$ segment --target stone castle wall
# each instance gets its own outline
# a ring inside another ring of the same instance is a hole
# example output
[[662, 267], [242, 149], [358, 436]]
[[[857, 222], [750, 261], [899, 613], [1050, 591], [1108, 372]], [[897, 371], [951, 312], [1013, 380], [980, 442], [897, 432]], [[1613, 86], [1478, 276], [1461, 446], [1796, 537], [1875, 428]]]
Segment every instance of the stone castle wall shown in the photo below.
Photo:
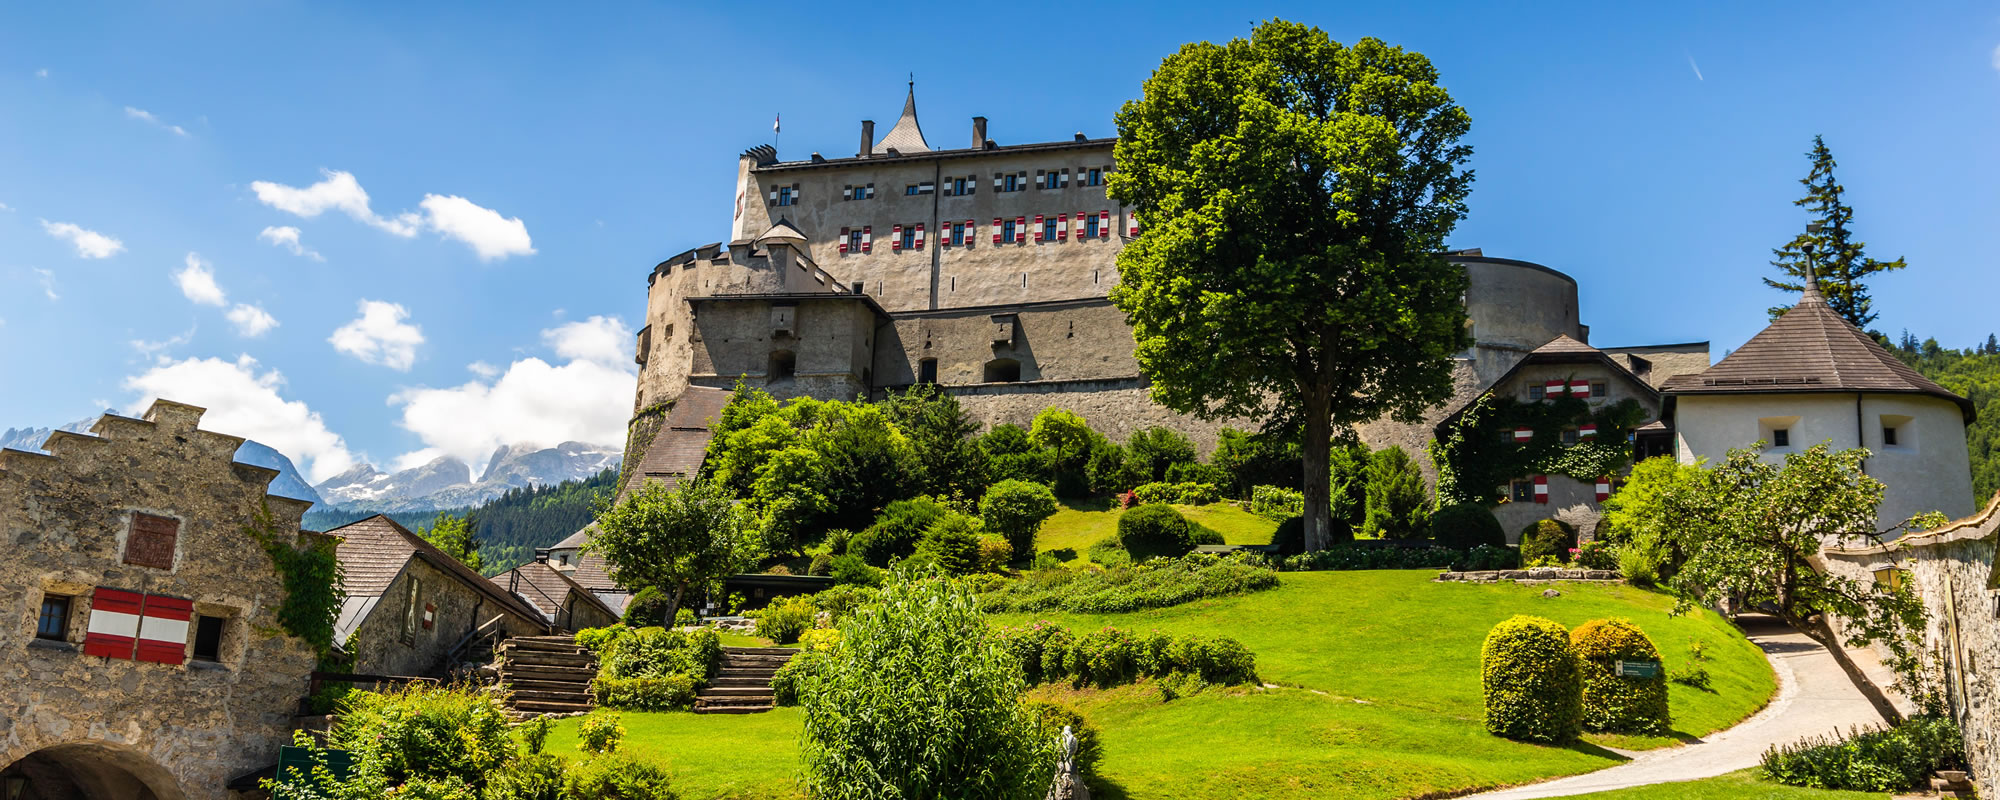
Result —
[[[268, 556], [241, 528], [267, 503], [283, 539], [294, 539], [308, 503], [265, 494], [275, 471], [232, 462], [242, 439], [197, 429], [201, 409], [161, 401], [141, 420], [106, 416], [93, 429], [95, 436], [58, 433], [49, 442], [50, 455], [0, 451], [0, 538], [9, 552], [0, 562], [0, 769], [16, 763], [39, 769], [67, 766], [105, 777], [98, 789], [138, 797], [140, 785], [159, 798], [223, 798], [227, 780], [273, 763], [316, 661], [309, 646], [280, 632], [275, 611], [286, 595]], [[92, 592], [98, 586], [192, 600], [195, 614], [224, 619], [218, 660], [171, 665], [82, 654]], [[178, 520], [179, 526], [164, 568], [126, 563], [134, 511]], [[67, 636], [59, 640], [36, 638], [38, 612], [48, 594], [72, 597]]]

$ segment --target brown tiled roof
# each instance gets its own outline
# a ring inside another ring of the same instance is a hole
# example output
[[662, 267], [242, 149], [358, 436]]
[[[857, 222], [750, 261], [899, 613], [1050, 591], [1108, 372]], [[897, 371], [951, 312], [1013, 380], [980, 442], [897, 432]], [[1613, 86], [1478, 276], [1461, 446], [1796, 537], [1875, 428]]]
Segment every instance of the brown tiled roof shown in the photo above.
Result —
[[380, 514], [327, 531], [327, 535], [341, 537], [335, 553], [343, 568], [343, 588], [350, 598], [382, 595], [413, 556], [421, 558], [492, 600], [504, 609], [530, 620], [541, 619], [539, 612], [493, 584], [473, 570], [386, 516]]
[[542, 612], [544, 619], [553, 622], [566, 598], [573, 594], [601, 608], [613, 617], [620, 615], [595, 595], [559, 570], [543, 562], [530, 562], [491, 579], [493, 584], [505, 591], [511, 586], [516, 588], [512, 591], [521, 599]]
[[551, 550], [574, 549], [581, 548], [588, 540], [591, 526], [587, 526], [572, 534], [547, 549]]
[[1532, 353], [1539, 354], [1572, 353], [1596, 353], [1601, 352], [1594, 348], [1566, 334], [1559, 334], [1556, 338], [1535, 349]]
[[1661, 387], [1667, 395], [1838, 392], [1904, 393], [1932, 395], [1959, 405], [1968, 423], [1975, 418], [1973, 403], [1925, 377], [1895, 357], [1872, 338], [1829, 307], [1815, 285], [1809, 284], [1797, 305], [1705, 372], [1675, 376]]
[[586, 553], [581, 556], [573, 570], [569, 573], [569, 577], [584, 588], [593, 591], [625, 591], [608, 573], [608, 564], [601, 556], [594, 553]]
[[724, 389], [689, 386], [678, 398], [658, 431], [640, 463], [627, 478], [619, 493], [619, 499], [637, 490], [646, 478], [664, 481], [670, 486], [677, 484], [679, 477], [695, 475], [699, 471], [712, 435], [711, 427], [728, 401], [731, 393]]

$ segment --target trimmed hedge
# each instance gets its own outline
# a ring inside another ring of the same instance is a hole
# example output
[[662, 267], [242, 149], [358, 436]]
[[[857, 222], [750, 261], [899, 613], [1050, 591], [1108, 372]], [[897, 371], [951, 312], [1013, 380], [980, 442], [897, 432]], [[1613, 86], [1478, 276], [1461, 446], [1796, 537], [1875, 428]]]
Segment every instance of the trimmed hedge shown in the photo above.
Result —
[[1570, 550], [1577, 546], [1577, 534], [1573, 527], [1557, 519], [1544, 519], [1528, 525], [1521, 531], [1519, 546], [1521, 561], [1524, 565], [1531, 564], [1538, 559], [1551, 557], [1567, 563], [1570, 559]]
[[1540, 617], [1517, 615], [1494, 626], [1482, 647], [1482, 680], [1485, 704], [1485, 722], [1488, 732], [1511, 739], [1558, 744], [1576, 740], [1581, 728], [1581, 678], [1577, 660], [1571, 648], [1569, 632], [1559, 623]]
[[1120, 613], [1173, 606], [1202, 599], [1270, 589], [1278, 586], [1277, 572], [1260, 560], [1241, 556], [1191, 556], [1175, 559], [1157, 559], [1139, 564], [1099, 570], [1057, 568], [1033, 571], [997, 590], [980, 595], [981, 608], [989, 613], [1061, 611], [1071, 613]]
[[1283, 564], [1285, 571], [1317, 571], [1383, 569], [1446, 569], [1462, 557], [1460, 551], [1434, 546], [1412, 547], [1345, 544], [1318, 551], [1285, 558]]
[[1301, 491], [1282, 487], [1261, 485], [1253, 488], [1250, 509], [1255, 514], [1270, 519], [1282, 521], [1303, 515], [1303, 495]]
[[1590, 620], [1571, 632], [1571, 644], [1581, 670], [1582, 725], [1585, 730], [1656, 734], [1668, 732], [1670, 721], [1665, 669], [1652, 678], [1621, 677], [1615, 673], [1618, 661], [1641, 661], [1662, 662], [1657, 649], [1647, 636], [1629, 620]]
[[1503, 547], [1507, 544], [1504, 530], [1492, 512], [1484, 506], [1476, 503], [1458, 503], [1440, 509], [1430, 517], [1430, 531], [1438, 545], [1463, 550], [1489, 545]]
[[1205, 505], [1217, 502], [1221, 499], [1216, 485], [1211, 483], [1197, 483], [1193, 482], [1171, 483], [1157, 481], [1136, 486], [1131, 493], [1143, 504], [1162, 504]]
[[1220, 686], [1256, 682], [1255, 657], [1242, 643], [1230, 637], [1176, 636], [1156, 631], [1141, 635], [1113, 627], [1077, 634], [1056, 623], [1041, 621], [1026, 626], [997, 629], [994, 636], [1021, 663], [1024, 675], [1032, 685], [1067, 680], [1074, 686], [1106, 688], [1129, 683], [1141, 677], [1182, 677]]
[[697, 688], [694, 679], [684, 674], [670, 674], [653, 677], [617, 678], [600, 675], [592, 683], [591, 688], [598, 705], [611, 708], [652, 711], [662, 711], [688, 708], [694, 703]]

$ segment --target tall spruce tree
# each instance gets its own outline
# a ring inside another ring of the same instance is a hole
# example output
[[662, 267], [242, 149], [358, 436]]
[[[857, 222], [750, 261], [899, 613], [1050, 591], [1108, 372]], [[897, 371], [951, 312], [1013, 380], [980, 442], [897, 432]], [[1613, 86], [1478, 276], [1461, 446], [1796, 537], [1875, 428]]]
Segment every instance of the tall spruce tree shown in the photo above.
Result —
[[[1808, 154], [1812, 164], [1809, 175], [1799, 182], [1807, 188], [1807, 194], [1793, 204], [1808, 209], [1823, 226], [1818, 233], [1802, 232], [1791, 241], [1773, 251], [1777, 277], [1763, 279], [1768, 286], [1790, 293], [1801, 292], [1808, 270], [1805, 249], [1810, 246], [1818, 286], [1832, 308], [1857, 327], [1865, 330], [1876, 318], [1865, 280], [1878, 273], [1904, 269], [1907, 265], [1902, 257], [1888, 263], [1864, 256], [1865, 243], [1854, 240], [1850, 226], [1854, 210], [1843, 202], [1844, 189], [1833, 176], [1836, 162], [1820, 136], [1815, 136], [1813, 149]], [[1770, 308], [1772, 320], [1782, 315], [1790, 306]]]

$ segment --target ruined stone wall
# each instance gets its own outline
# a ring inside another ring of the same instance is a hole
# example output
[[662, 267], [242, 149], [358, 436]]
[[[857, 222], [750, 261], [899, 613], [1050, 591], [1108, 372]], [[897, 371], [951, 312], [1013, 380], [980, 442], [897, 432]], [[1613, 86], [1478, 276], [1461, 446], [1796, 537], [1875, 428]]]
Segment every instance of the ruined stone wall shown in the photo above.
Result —
[[[495, 616], [505, 616], [504, 627], [509, 636], [532, 636], [546, 633], [539, 623], [499, 607], [492, 599], [421, 558], [412, 558], [403, 572], [391, 584], [354, 634], [357, 642], [354, 672], [362, 674], [410, 676], [439, 675], [451, 665], [445, 663], [451, 652], [467, 634]], [[409, 583], [413, 576], [417, 582], [419, 613], [415, 634], [407, 641], [401, 636], [407, 607]], [[420, 623], [423, 604], [434, 606], [434, 623], [428, 630]]]
[[[140, 420], [106, 416], [92, 429], [95, 436], [58, 433], [49, 442], [50, 455], [0, 451], [0, 541], [8, 550], [0, 565], [0, 768], [37, 752], [64, 762], [74, 754], [131, 772], [159, 798], [223, 798], [227, 780], [273, 763], [316, 661], [308, 645], [280, 633], [275, 611], [286, 595], [268, 556], [241, 530], [267, 502], [282, 539], [294, 539], [307, 503], [265, 494], [275, 471], [232, 463], [242, 439], [197, 429], [202, 410], [161, 400]], [[219, 659], [174, 665], [84, 655], [81, 650], [97, 586], [193, 600], [195, 614], [224, 619]], [[134, 511], [179, 520], [170, 555], [162, 568], [126, 563]], [[71, 596], [67, 636], [59, 640], [36, 639], [38, 613], [47, 595]]]

